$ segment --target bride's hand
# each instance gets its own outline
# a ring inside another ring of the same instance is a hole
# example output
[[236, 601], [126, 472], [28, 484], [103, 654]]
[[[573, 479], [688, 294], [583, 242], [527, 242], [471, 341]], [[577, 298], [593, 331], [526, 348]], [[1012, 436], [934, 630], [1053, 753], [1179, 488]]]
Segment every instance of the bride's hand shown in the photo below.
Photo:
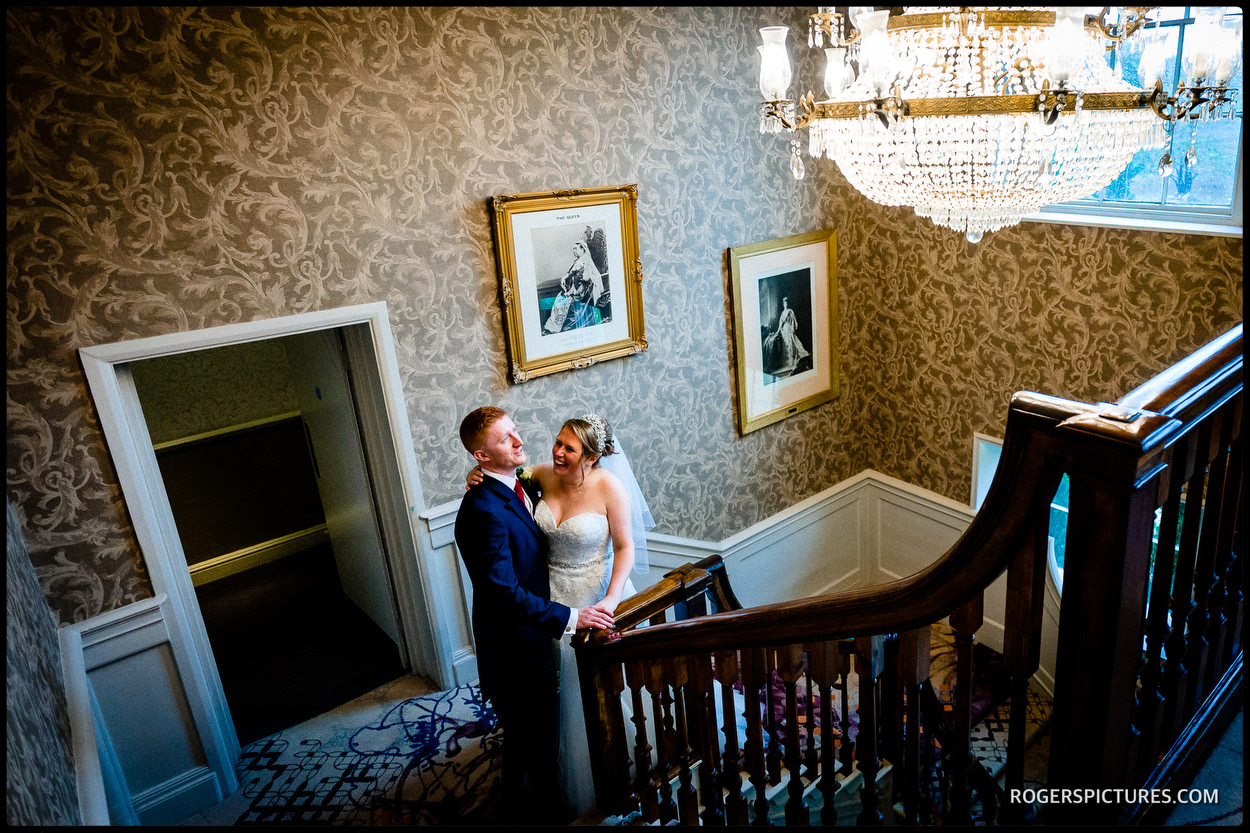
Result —
[[610, 611], [616, 612], [614, 611], [621, 601], [620, 596], [614, 596], [608, 593], [598, 604]]
[[469, 471], [466, 477], [466, 491], [473, 486], [480, 484], [484, 479], [484, 475], [479, 465]]

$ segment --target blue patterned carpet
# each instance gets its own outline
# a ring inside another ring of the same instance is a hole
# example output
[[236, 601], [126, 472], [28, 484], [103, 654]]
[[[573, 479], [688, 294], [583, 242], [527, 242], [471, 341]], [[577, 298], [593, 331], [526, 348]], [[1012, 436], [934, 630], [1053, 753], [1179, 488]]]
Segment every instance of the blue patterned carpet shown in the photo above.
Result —
[[482, 701], [478, 687], [469, 685], [434, 694], [380, 705], [354, 722], [339, 717], [313, 720], [245, 746], [236, 769], [247, 806], [235, 824], [278, 824], [367, 826], [401, 824], [469, 824], [489, 822], [497, 808], [500, 737], [491, 707]]

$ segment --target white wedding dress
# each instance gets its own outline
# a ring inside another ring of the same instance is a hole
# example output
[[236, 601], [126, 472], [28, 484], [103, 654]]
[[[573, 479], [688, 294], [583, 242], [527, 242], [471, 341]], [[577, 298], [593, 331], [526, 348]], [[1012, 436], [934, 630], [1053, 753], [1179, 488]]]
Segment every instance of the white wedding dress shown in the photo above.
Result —
[[[611, 576], [611, 563], [609, 554], [610, 532], [607, 516], [588, 512], [574, 515], [557, 524], [549, 506], [541, 499], [535, 508], [534, 519], [548, 537], [550, 548], [548, 556], [551, 599], [571, 607], [584, 607], [602, 600]], [[576, 661], [570, 635], [560, 639], [560, 717], [559, 780], [567, 809], [577, 819], [595, 808], [595, 799], [588, 744]], [[628, 579], [621, 598], [627, 598], [637, 592]]]

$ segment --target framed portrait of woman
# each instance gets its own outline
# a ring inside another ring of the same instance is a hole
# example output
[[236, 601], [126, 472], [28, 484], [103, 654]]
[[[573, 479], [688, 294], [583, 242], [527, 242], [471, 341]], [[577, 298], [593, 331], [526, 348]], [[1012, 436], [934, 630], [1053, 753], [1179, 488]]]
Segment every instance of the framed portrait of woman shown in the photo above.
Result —
[[835, 398], [839, 393], [837, 314], [836, 231], [824, 230], [729, 249], [729, 261], [732, 292], [737, 391], [737, 423], [743, 435]]
[[646, 351], [636, 213], [637, 185], [627, 185], [495, 196], [490, 201], [510, 374], [513, 383]]

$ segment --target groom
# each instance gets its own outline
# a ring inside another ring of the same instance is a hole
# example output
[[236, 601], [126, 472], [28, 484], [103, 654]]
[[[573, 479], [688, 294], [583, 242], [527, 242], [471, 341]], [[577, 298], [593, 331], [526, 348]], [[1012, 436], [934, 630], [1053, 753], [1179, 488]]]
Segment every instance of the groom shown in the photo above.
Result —
[[472, 620], [482, 694], [491, 701], [504, 736], [502, 774], [504, 797], [512, 821], [537, 823], [566, 823], [556, 779], [559, 736], [557, 641], [564, 633], [587, 627], [606, 628], [613, 624], [611, 613], [598, 605], [577, 609], [550, 601], [546, 537], [532, 519], [534, 495], [515, 475], [527, 458], [514, 423], [503, 409], [487, 406], [472, 411], [461, 423], [459, 437], [486, 476], [463, 497], [455, 525], [455, 540], [473, 586]]

